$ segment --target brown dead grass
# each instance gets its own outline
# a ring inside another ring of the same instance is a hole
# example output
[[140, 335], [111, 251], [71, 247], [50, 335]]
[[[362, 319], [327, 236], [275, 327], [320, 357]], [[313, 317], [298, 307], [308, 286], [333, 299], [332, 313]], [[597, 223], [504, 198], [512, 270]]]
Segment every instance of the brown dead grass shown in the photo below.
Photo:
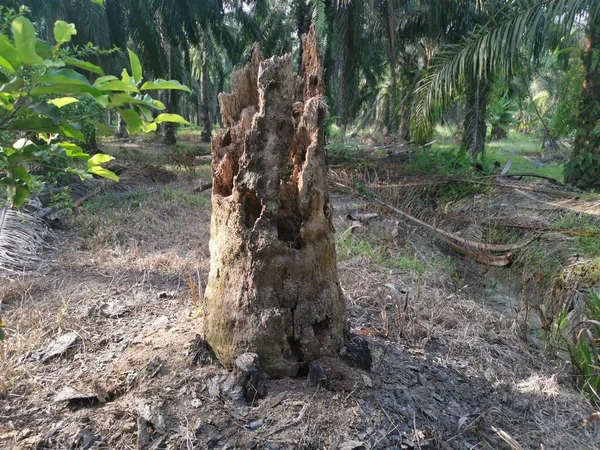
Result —
[[[241, 413], [225, 400], [208, 396], [209, 380], [221, 371], [217, 366], [192, 366], [195, 338], [202, 333], [200, 296], [189, 292], [204, 284], [209, 267], [208, 247], [210, 212], [207, 192], [197, 202], [180, 176], [166, 194], [161, 190], [121, 197], [101, 197], [86, 205], [82, 214], [70, 220], [71, 229], [58, 233], [50, 272], [0, 280], [0, 308], [10, 338], [0, 346], [0, 435], [7, 448], [64, 448], [84, 428], [100, 436], [107, 448], [136, 448], [138, 399], [155, 399], [168, 425], [163, 440], [181, 448], [207, 448], [211, 436], [218, 436], [237, 448], [245, 448], [251, 442], [280, 444], [282, 448], [337, 448], [343, 440], [367, 440], [377, 432], [376, 442], [393, 436], [399, 430], [423, 448], [455, 448], [502, 448], [503, 442], [490, 427], [502, 428], [526, 448], [566, 449], [594, 448], [597, 426], [580, 427], [594, 410], [570, 384], [568, 367], [545, 356], [514, 333], [514, 317], [500, 314], [478, 298], [446, 268], [434, 240], [416, 236], [414, 229], [382, 210], [381, 226], [365, 225], [359, 238], [385, 250], [376, 257], [352, 250], [339, 265], [340, 280], [346, 295], [351, 327], [356, 334], [365, 334], [374, 355], [374, 370], [350, 392], [333, 392], [315, 388], [302, 379], [270, 380], [268, 397]], [[106, 392], [110, 401], [90, 408], [83, 405], [69, 407], [51, 400], [65, 384], [86, 390], [95, 385]], [[30, 356], [66, 331], [77, 331], [83, 342], [64, 356], [40, 365]], [[346, 193], [333, 193], [335, 225], [339, 235], [351, 226], [344, 216], [352, 209], [373, 207], [368, 201]], [[422, 271], [396, 268], [391, 262], [408, 251], [396, 241], [412, 242], [428, 262]], [[416, 408], [412, 413], [403, 400], [398, 402], [399, 412], [386, 402], [400, 393], [414, 397]], [[125, 308], [119, 317], [107, 317], [97, 312], [108, 303]], [[254, 433], [244, 426], [259, 417], [265, 425]], [[146, 375], [153, 361], [161, 366], [155, 376]], [[162, 432], [156, 431], [152, 437], [159, 440]], [[393, 285], [401, 299], [387, 285]]]

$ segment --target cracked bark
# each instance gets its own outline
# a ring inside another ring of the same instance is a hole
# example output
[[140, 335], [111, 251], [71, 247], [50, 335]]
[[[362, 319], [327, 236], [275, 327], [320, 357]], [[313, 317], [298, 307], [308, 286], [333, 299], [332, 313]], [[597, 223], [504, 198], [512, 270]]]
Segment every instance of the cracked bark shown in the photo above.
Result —
[[206, 304], [205, 330], [207, 339], [221, 362], [227, 367], [232, 367], [237, 356], [248, 351], [257, 353], [267, 374], [274, 377], [295, 375], [312, 361], [324, 355], [334, 355], [344, 346], [347, 329], [345, 305], [337, 274], [335, 246], [327, 184], [324, 149], [324, 121], [327, 107], [323, 96], [322, 62], [318, 52], [315, 31], [312, 27], [310, 33], [303, 36], [303, 79], [294, 75], [291, 54], [262, 61], [256, 48], [249, 65], [232, 75], [233, 93], [219, 95], [222, 118], [228, 131], [212, 139], [213, 178], [211, 232], [211, 267], [205, 296]]

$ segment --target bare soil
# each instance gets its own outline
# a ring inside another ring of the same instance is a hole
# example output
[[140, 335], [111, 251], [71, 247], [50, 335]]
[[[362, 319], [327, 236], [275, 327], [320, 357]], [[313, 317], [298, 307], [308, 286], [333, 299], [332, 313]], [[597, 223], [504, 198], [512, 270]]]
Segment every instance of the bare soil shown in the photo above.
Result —
[[[352, 333], [366, 338], [374, 361], [370, 373], [338, 363], [342, 381], [330, 389], [314, 386], [304, 376], [266, 381], [267, 395], [246, 405], [236, 402], [213, 388], [227, 371], [202, 353], [202, 291], [209, 269], [210, 193], [191, 193], [198, 182], [174, 170], [177, 180], [144, 180], [143, 195], [133, 189], [127, 196], [103, 194], [79, 212], [55, 232], [45, 256], [47, 264], [35, 273], [0, 280], [0, 309], [9, 337], [0, 347], [0, 449], [202, 449], [206, 448], [325, 449], [508, 449], [507, 434], [526, 449], [600, 449], [600, 427], [594, 422], [584, 428], [582, 424], [595, 410], [572, 385], [568, 366], [546, 358], [541, 349], [518, 336], [513, 315], [476, 297], [438, 265], [427, 265], [423, 273], [397, 268], [357, 251], [339, 258], [339, 276], [345, 294]], [[395, 253], [401, 241], [411, 242], [413, 228], [369, 201], [334, 187], [332, 195], [336, 233], [375, 234], [381, 247]], [[37, 352], [70, 331], [79, 336], [73, 346], [60, 355], [40, 363]], [[353, 230], [345, 215], [355, 209], [380, 212], [378, 218]], [[68, 386], [80, 395], [65, 393]]]

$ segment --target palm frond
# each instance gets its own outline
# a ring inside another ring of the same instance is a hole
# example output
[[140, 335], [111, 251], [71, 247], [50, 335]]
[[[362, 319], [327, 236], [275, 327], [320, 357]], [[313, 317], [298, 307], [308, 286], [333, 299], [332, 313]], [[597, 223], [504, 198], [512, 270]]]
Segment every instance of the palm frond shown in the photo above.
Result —
[[549, 27], [561, 27], [566, 35], [576, 20], [582, 19], [591, 14], [591, 0], [517, 0], [508, 7], [500, 9], [489, 25], [476, 27], [475, 31], [460, 44], [450, 46], [439, 55], [435, 63], [420, 81], [415, 91], [415, 99], [411, 123], [411, 135], [419, 143], [426, 141], [446, 104], [459, 93], [466, 79], [486, 79], [497, 73], [507, 77], [518, 74], [521, 69], [523, 58], [527, 56], [532, 57], [537, 52], [540, 39], [545, 37]]
[[47, 227], [43, 221], [35, 216], [25, 213], [13, 210], [6, 207], [0, 207], [0, 271], [12, 273], [19, 273], [35, 269], [41, 264], [40, 252], [44, 244], [44, 238], [48, 231]]

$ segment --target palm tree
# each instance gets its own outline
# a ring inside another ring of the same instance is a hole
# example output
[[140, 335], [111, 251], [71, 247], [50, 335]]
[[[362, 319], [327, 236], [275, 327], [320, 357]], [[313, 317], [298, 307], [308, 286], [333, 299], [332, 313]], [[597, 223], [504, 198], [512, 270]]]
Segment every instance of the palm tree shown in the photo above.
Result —
[[557, 40], [551, 39], [557, 32], [566, 37], [575, 22], [585, 22], [586, 28], [582, 57], [585, 73], [585, 80], [579, 107], [578, 129], [571, 158], [565, 169], [566, 181], [582, 187], [596, 187], [600, 186], [600, 110], [600, 65], [596, 63], [600, 49], [600, 6], [596, 0], [520, 0], [505, 5], [459, 44], [449, 47], [437, 60], [436, 64], [421, 81], [415, 92], [417, 99], [414, 107], [412, 125], [413, 135], [422, 143], [430, 134], [437, 119], [452, 97], [464, 90], [465, 83], [477, 78], [489, 82], [495, 75], [510, 78], [522, 73], [524, 58], [533, 59], [541, 48], [554, 46]]
[[[30, 8], [40, 27], [46, 30], [46, 34], [51, 38], [52, 34], [52, 25], [56, 19], [61, 19], [74, 23], [79, 33], [73, 39], [74, 44], [84, 45], [90, 42], [104, 48], [115, 46], [122, 48], [130, 47], [140, 56], [148, 73], [157, 78], [174, 78], [184, 82], [189, 81], [190, 65], [190, 48], [198, 44], [202, 30], [221, 26], [224, 8], [222, 0], [208, 0], [197, 2], [189, 0], [105, 0], [103, 6], [89, 0], [26, 0], [24, 4]], [[162, 96], [167, 110], [173, 112], [180, 106], [180, 93], [167, 92]], [[113, 58], [102, 58], [99, 62], [109, 74], [123, 66], [123, 61]], [[163, 134], [164, 142], [172, 145], [175, 141], [175, 124], [165, 124]], [[14, 0], [10, 0], [9, 3], [21, 3]]]

